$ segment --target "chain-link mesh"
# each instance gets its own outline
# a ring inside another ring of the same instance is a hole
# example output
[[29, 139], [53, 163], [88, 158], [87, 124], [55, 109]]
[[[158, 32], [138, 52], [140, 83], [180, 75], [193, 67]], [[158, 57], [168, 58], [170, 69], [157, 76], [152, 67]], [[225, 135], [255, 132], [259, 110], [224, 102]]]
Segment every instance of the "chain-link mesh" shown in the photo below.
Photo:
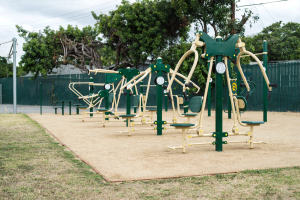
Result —
[[[56, 100], [58, 105], [61, 100], [73, 100], [74, 104], [79, 102], [74, 100], [77, 96], [71, 92], [68, 86], [70, 82], [89, 82], [89, 76], [86, 74], [74, 74], [70, 75], [58, 75], [50, 76], [46, 79], [39, 77], [36, 80], [32, 81], [27, 77], [21, 77], [17, 78], [17, 103], [21, 105], [40, 105], [40, 83], [42, 83], [42, 105], [52, 105]], [[289, 63], [268, 63], [267, 73], [271, 83], [277, 83], [278, 87], [272, 89], [272, 93], [271, 100], [268, 100], [268, 111], [287, 112], [287, 111], [300, 112], [300, 62], [291, 62]], [[248, 81], [253, 81], [255, 85], [255, 90], [248, 99], [248, 106], [247, 110], [254, 111], [263, 111], [263, 88], [264, 80], [260, 69], [258, 65], [246, 65], [241, 67]], [[2, 104], [13, 104], [13, 82], [12, 78], [0, 78], [0, 84], [2, 84]], [[148, 105], [151, 106], [156, 106], [156, 87], [150, 87]], [[228, 89], [226, 84], [223, 91], [223, 109], [227, 111], [228, 99]], [[76, 89], [84, 95], [89, 94], [88, 85], [75, 85]], [[105, 83], [105, 74], [98, 73], [96, 76], [93, 76], [95, 83]], [[182, 94], [182, 87], [175, 83], [172, 86], [173, 90], [173, 94]], [[119, 106], [123, 109], [126, 105], [126, 97], [122, 95]], [[211, 106], [213, 110], [215, 106], [214, 99], [215, 95], [214, 88], [212, 88], [212, 101]], [[103, 89], [102, 86], [95, 86], [95, 93]], [[151, 79], [151, 85], [154, 85], [155, 72], [153, 74]], [[148, 82], [148, 77], [142, 81], [145, 86]], [[54, 101], [50, 104], [51, 95], [54, 95]], [[163, 94], [163, 109], [165, 104], [165, 97]], [[246, 92], [241, 90], [241, 95], [245, 96]], [[202, 88], [200, 93], [203, 94], [205, 88]], [[254, 88], [254, 84], [250, 84], [250, 88]], [[138, 83], [138, 92], [140, 92], [140, 88]], [[144, 87], [144, 94], [146, 91], [146, 87]], [[168, 103], [170, 109], [172, 104]]]

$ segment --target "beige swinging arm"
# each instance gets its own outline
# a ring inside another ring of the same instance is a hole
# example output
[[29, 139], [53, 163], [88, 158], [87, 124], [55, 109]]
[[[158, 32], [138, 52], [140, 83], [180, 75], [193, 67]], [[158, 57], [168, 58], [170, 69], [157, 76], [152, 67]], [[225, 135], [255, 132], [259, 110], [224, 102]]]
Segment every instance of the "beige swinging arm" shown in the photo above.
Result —
[[[200, 37], [199, 33], [196, 34], [196, 38], [195, 40], [192, 44], [192, 45], [191, 49], [186, 52], [181, 58], [177, 64], [174, 70], [174, 72], [172, 76], [171, 80], [168, 85], [167, 90], [168, 93], [169, 91], [177, 73], [178, 73], [178, 69], [179, 69], [182, 63], [185, 59], [186, 57], [192, 53], [196, 54], [195, 55], [194, 63], [193, 64], [190, 72], [186, 80], [186, 84], [188, 84], [189, 83], [195, 69], [198, 61], [198, 53], [196, 50], [197, 47], [201, 47], [205, 45], [205, 43], [201, 41], [199, 41]], [[184, 86], [183, 89], [184, 92], [186, 90], [186, 86]]]
[[248, 91], [250, 91], [249, 85], [248, 85], [245, 77], [242, 71], [241, 65], [240, 63], [240, 59], [243, 54], [247, 54], [253, 58], [258, 64], [260, 68], [267, 85], [269, 91], [272, 91], [272, 86], [271, 88], [269, 80], [265, 72], [265, 70], [260, 61], [256, 56], [256, 55], [251, 52], [247, 51], [245, 47], [245, 43], [242, 42], [240, 38], [239, 38], [236, 45], [240, 50], [240, 52], [237, 57], [237, 64], [239, 71], [242, 76], [244, 82], [246, 86]]

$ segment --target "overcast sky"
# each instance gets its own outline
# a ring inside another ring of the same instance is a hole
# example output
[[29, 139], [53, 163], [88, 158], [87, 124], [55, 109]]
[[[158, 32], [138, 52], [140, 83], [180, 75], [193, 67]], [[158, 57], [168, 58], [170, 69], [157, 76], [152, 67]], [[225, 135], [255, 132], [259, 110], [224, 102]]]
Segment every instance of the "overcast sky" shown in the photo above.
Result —
[[[0, 0], [0, 44], [12, 40], [13, 37], [16, 37], [18, 42], [17, 51], [17, 61], [18, 63], [23, 53], [22, 48], [24, 40], [18, 36], [15, 26], [17, 24], [23, 26], [24, 29], [31, 31], [38, 31], [43, 29], [49, 25], [51, 29], [58, 29], [59, 25], [65, 27], [69, 24], [74, 26], [76, 25], [80, 28], [90, 25], [94, 25], [95, 21], [91, 15], [91, 11], [94, 11], [98, 14], [103, 13], [107, 13], [111, 10], [115, 9], [116, 5], [120, 5], [121, 0], [101, 0], [97, 1], [91, 0], [53, 0], [49, 1], [31, 0]], [[292, 22], [300, 23], [300, 0], [289, 0], [285, 2], [278, 2], [261, 5], [246, 7], [242, 7], [250, 9], [256, 14], [259, 14], [260, 19], [258, 23], [254, 24], [250, 30], [249, 24], [246, 27], [246, 35], [250, 35], [258, 33], [265, 27], [269, 26], [273, 23], [281, 20], [283, 23]], [[241, 0], [238, 4], [238, 6], [278, 1], [279, 0]], [[0, 56], [6, 57], [9, 52], [11, 45], [11, 43], [0, 45]], [[236, 14], [236, 18], [240, 17], [242, 13], [241, 12]], [[130, 2], [134, 2], [134, 0], [130, 0]]]

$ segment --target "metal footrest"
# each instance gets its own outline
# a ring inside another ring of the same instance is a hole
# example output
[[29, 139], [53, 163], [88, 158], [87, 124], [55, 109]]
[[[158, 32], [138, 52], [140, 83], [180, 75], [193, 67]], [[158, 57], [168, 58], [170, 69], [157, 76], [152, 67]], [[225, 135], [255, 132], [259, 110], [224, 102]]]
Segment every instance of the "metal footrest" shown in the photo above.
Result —
[[253, 142], [253, 144], [269, 144], [267, 142], [261, 141], [255, 141], [257, 142]]
[[179, 149], [183, 149], [183, 146], [172, 147], [168, 146], [166, 147], [174, 150]]

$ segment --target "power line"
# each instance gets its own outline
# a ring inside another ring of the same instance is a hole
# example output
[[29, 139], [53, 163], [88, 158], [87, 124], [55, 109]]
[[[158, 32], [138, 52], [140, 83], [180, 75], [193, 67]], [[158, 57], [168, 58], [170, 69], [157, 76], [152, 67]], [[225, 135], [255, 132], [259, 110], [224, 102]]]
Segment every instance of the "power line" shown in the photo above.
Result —
[[6, 42], [0, 43], [0, 45], [5, 44], [13, 41], [8, 41]]
[[25, 9], [21, 10], [6, 12], [0, 14], [4, 14], [11, 13], [19, 12], [30, 11], [38, 9], [49, 8], [49, 7], [64, 3], [66, 2], [64, 1], [70, 1], [68, 0], [60, 0], [53, 2], [53, 1], [49, 4], [42, 5]]
[[276, 23], [276, 20], [274, 18], [268, 11], [265, 7], [266, 6], [262, 5], [268, 13], [273, 19]]
[[[107, 3], [103, 4], [101, 4], [94, 6], [84, 9], [79, 10], [64, 14], [48, 18], [39, 20], [32, 21], [26, 22], [22, 22], [25, 23], [29, 23], [33, 22], [42, 21], [55, 18], [67, 15], [74, 13], [75, 13], [86, 10], [97, 7], [107, 4], [117, 1], [120, 1], [118, 0], [113, 0], [115, 1], [111, 1]], [[0, 26], [1, 27], [12, 26], [10, 25], [2, 25], [4, 26]]]
[[[259, 23], [258, 24], [262, 30], [264, 28], [264, 24], [262, 20], [256, 7], [255, 5], [254, 7], [259, 18], [259, 22], [258, 20]], [[254, 4], [254, 1], [252, 0], [248, 0], [250, 4], [251, 3]]]
[[[89, 13], [84, 13], [86, 14], [82, 14], [80, 15], [74, 16], [67, 18], [66, 18], [63, 20], [57, 21], [53, 23], [49, 24], [46, 24], [50, 22], [39, 24], [33, 25], [32, 28], [34, 28], [47, 25], [47, 26], [50, 25], [51, 25], [63, 22], [67, 22], [67, 21], [79, 19], [91, 16], [91, 14]], [[3, 31], [8, 32], [17, 31], [14, 29], [8, 29], [4, 30], [0, 30]], [[104, 8], [108, 10], [98, 10], [95, 12], [104, 11], [110, 10], [109, 8], [113, 7], [115, 6], [111, 6], [106, 8]], [[83, 17], [80, 17], [81, 16]]]
[[276, 1], [263, 3], [253, 4], [248, 5], [236, 6], [239, 7], [245, 7], [257, 5], [259, 6], [260, 5], [272, 3], [285, 1], [289, 1], [287, 0], [279, 0], [281, 1]]

